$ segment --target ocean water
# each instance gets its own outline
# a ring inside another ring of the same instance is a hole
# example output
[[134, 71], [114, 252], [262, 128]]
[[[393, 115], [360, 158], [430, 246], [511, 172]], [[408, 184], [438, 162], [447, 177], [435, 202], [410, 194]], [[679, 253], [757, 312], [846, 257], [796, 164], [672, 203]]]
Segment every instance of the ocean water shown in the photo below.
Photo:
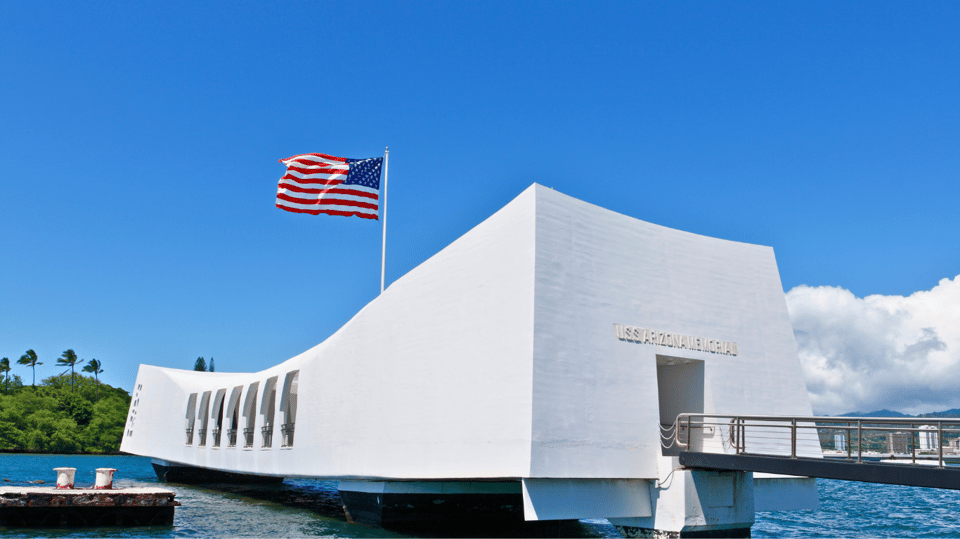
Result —
[[29, 480], [44, 479], [48, 487], [56, 484], [55, 467], [76, 467], [75, 486], [93, 486], [96, 467], [115, 467], [114, 486], [118, 488], [140, 486], [161, 487], [173, 490], [181, 506], [176, 508], [173, 526], [83, 529], [0, 529], [0, 537], [351, 537], [389, 537], [396, 536], [385, 530], [346, 523], [339, 505], [335, 483], [316, 481], [285, 481], [283, 485], [252, 489], [234, 488], [227, 490], [159, 483], [148, 458], [131, 456], [95, 456], [0, 454], [0, 485], [7, 486], [25, 485]]
[[[0, 486], [21, 486], [32, 480], [43, 479], [48, 485], [55, 484], [54, 467], [67, 466], [78, 468], [75, 481], [78, 486], [93, 485], [96, 467], [116, 467], [115, 487], [161, 486], [175, 491], [182, 506], [177, 508], [173, 526], [58, 530], [54, 529], [0, 529], [0, 537], [382, 537], [406, 537], [388, 530], [347, 523], [343, 514], [334, 482], [310, 480], [286, 480], [282, 485], [249, 487], [225, 486], [216, 489], [203, 487], [161, 484], [156, 480], [149, 458], [126, 456], [84, 456], [0, 454]], [[928, 537], [945, 538], [960, 537], [960, 491], [905, 487], [818, 479], [820, 507], [817, 511], [776, 512], [758, 513], [752, 532], [753, 537], [854, 537], [873, 538]], [[607, 522], [590, 520], [559, 525], [507, 530], [444, 529], [422, 535], [449, 536], [509, 536], [618, 537], [617, 530]]]

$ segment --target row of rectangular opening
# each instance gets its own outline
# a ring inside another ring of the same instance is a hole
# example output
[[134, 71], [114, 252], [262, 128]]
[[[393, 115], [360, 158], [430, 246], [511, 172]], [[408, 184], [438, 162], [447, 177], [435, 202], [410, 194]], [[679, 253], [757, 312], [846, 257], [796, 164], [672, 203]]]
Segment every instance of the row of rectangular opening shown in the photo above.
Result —
[[[256, 414], [261, 415], [260, 442], [261, 449], [273, 447], [275, 415], [277, 410], [277, 375], [266, 380], [260, 393], [260, 381], [249, 384], [244, 393], [244, 385], [239, 385], [232, 388], [227, 399], [227, 388], [190, 394], [186, 406], [186, 445], [193, 445], [195, 438], [198, 447], [207, 446], [208, 427], [211, 427], [211, 447], [220, 447], [226, 426], [226, 447], [237, 447], [238, 435], [242, 433], [242, 447], [253, 448], [255, 441]], [[280, 426], [281, 447], [293, 447], [297, 406], [299, 370], [286, 373], [282, 386], [279, 410], [283, 420]], [[259, 394], [259, 411], [257, 406]]]

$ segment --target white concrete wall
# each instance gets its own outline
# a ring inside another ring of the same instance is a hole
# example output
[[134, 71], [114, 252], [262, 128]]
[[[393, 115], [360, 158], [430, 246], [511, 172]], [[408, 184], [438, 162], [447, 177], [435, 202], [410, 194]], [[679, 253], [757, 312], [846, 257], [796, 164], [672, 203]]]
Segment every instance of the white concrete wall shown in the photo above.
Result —
[[[811, 415], [811, 411], [772, 248], [716, 239], [654, 225], [583, 202], [537, 185], [537, 241], [533, 411], [532, 477], [657, 477], [657, 457], [660, 453], [656, 354], [705, 361], [705, 411], [735, 414]], [[737, 356], [623, 341], [615, 338], [614, 323], [739, 343]], [[799, 453], [820, 455], [819, 444], [799, 448]]]
[[[144, 388], [136, 414], [134, 434], [124, 438], [121, 450], [175, 462], [231, 471], [296, 476], [412, 478], [521, 477], [529, 474], [533, 331], [534, 189], [523, 192], [515, 201], [396, 282], [325, 342], [279, 365], [255, 374], [202, 373], [142, 366], [136, 383]], [[258, 412], [268, 377], [278, 376], [277, 406], [286, 373], [300, 369], [295, 443], [292, 448], [280, 448], [281, 412], [275, 415], [273, 448], [261, 449], [262, 414], [257, 414], [254, 448], [244, 450], [241, 434], [236, 448], [227, 448], [226, 431], [220, 448], [185, 445], [184, 426], [185, 407], [190, 393], [244, 387], [243, 401], [250, 382], [259, 381]]]
[[336, 475], [412, 478], [519, 477], [528, 474], [529, 459], [533, 332], [534, 192], [528, 189], [509, 205], [395, 283], [324, 344], [323, 352], [315, 367], [320, 378], [318, 398], [302, 394], [301, 411], [311, 402], [319, 419], [317, 430], [304, 439], [307, 446], [319, 448], [324, 470]]
[[[657, 354], [704, 361], [704, 407], [706, 412], [807, 415], [811, 413], [772, 249], [704, 237], [635, 220], [534, 185], [504, 208], [396, 282], [325, 342], [277, 366], [252, 374], [204, 373], [141, 366], [135, 407], [131, 411], [132, 436], [124, 436], [121, 450], [175, 462], [238, 472], [351, 479], [568, 478], [657, 479], [660, 450]], [[243, 386], [242, 403], [251, 382], [259, 382], [257, 409], [259, 413], [267, 379], [277, 376], [277, 406], [286, 374], [299, 369], [296, 434], [293, 448], [280, 448], [282, 413], [275, 414], [273, 448], [261, 448], [262, 414], [257, 414], [254, 446], [228, 448], [225, 431], [220, 448], [184, 444], [185, 405], [190, 394]], [[618, 340], [614, 333], [614, 323], [738, 342], [739, 355], [729, 356]], [[800, 453], [820, 455], [818, 444], [800, 449]]]

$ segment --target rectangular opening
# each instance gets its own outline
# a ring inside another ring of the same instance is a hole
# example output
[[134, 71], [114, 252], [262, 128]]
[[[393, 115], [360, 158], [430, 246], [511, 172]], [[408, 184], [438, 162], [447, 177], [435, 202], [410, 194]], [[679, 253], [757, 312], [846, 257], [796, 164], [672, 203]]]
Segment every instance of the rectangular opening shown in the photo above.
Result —
[[197, 398], [197, 393], [193, 393], [189, 396], [186, 408], [185, 418], [186, 444], [190, 446], [193, 442], [194, 429], [196, 416]]
[[256, 405], [258, 392], [259, 382], [253, 382], [248, 387], [243, 407], [243, 416], [245, 421], [243, 430], [244, 438], [243, 448], [252, 448], [254, 441], [256, 411]]
[[198, 446], [206, 446], [206, 439], [207, 427], [209, 416], [209, 404], [211, 393], [211, 391], [207, 391], [202, 394], [198, 412], [200, 420], [200, 427], [198, 433]]
[[232, 389], [226, 410], [226, 420], [228, 427], [227, 433], [228, 435], [228, 447], [235, 447], [237, 443], [237, 436], [239, 421], [239, 403], [243, 386], [237, 386]]
[[263, 418], [261, 430], [262, 436], [262, 448], [272, 448], [274, 418], [276, 411], [276, 388], [278, 377], [275, 376], [268, 379], [264, 386], [264, 391], [261, 402], [260, 411]]
[[299, 370], [286, 373], [281, 395], [280, 408], [283, 415], [283, 422], [281, 425], [281, 447], [292, 447], [294, 438], [295, 426], [295, 421], [297, 409], [298, 387]]
[[[657, 355], [657, 379], [661, 432], [672, 435], [679, 429], [678, 439], [685, 443], [689, 440], [692, 444], [691, 449], [696, 450], [702, 435], [699, 422], [694, 422], [688, 432], [686, 422], [674, 425], [679, 414], [686, 413], [704, 413], [704, 390], [705, 386], [704, 361], [677, 357]], [[663, 455], [678, 455], [683, 448], [674, 443], [671, 447], [663, 447]], [[671, 445], [668, 439], [664, 445]]]
[[224, 402], [226, 391], [226, 389], [219, 389], [216, 394], [213, 406], [211, 411], [212, 413], [211, 419], [214, 419], [213, 432], [213, 447], [219, 447], [221, 444], [221, 438], [224, 414]]

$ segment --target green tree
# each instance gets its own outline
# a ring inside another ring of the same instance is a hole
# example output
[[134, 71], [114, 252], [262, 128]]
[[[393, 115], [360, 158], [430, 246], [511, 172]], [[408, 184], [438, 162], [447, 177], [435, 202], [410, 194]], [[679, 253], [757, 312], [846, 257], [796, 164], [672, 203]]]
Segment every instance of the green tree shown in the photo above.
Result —
[[14, 374], [12, 375], [8, 375], [6, 382], [8, 392], [12, 394], [18, 392], [23, 386], [22, 378], [18, 375]]
[[209, 365], [209, 372], [213, 372], [215, 371], [214, 364], [214, 359], [212, 356]]
[[8, 383], [9, 373], [11, 369], [9, 359], [5, 357], [0, 360], [0, 372], [3, 376], [3, 382], [5, 392], [7, 390], [9, 385]]
[[56, 407], [51, 408], [46, 408], [36, 411], [27, 418], [27, 425], [32, 428], [42, 433], [47, 439], [57, 430], [57, 422], [60, 418], [56, 412]]
[[75, 375], [74, 377], [75, 366], [78, 361], [81, 361], [72, 349], [67, 349], [57, 361], [57, 366], [69, 366], [71, 370], [71, 388], [73, 391]]
[[[127, 391], [99, 382], [95, 376], [69, 375], [65, 372], [42, 380], [32, 391], [23, 391], [22, 381], [18, 375], [7, 376], [7, 382], [10, 389], [6, 394], [0, 392], [0, 451], [83, 452], [102, 453], [119, 451], [131, 398]], [[99, 399], [94, 400], [99, 391]]]
[[43, 363], [38, 361], [38, 357], [34, 350], [30, 349], [18, 360], [18, 364], [26, 365], [33, 369], [33, 381], [32, 386], [35, 387], [35, 367]]
[[58, 405], [58, 410], [71, 419], [78, 425], [84, 426], [89, 423], [93, 416], [93, 406], [91, 402], [71, 390], [71, 392], [64, 392], [59, 395], [57, 399]]
[[22, 448], [24, 444], [24, 439], [23, 432], [18, 429], [14, 424], [7, 422], [0, 422], [0, 449], [9, 450]]
[[83, 372], [92, 372], [95, 377], [95, 381], [97, 385], [96, 398], [99, 401], [99, 382], [98, 377], [99, 373], [104, 372], [101, 364], [98, 360], [94, 358], [89, 361], [82, 369]]
[[[10, 389], [6, 394], [0, 393], [0, 450], [19, 451], [65, 452], [70, 453], [83, 452], [102, 453], [118, 451], [130, 405], [130, 396], [127, 391], [107, 385], [90, 376], [74, 376], [74, 380], [64, 372], [45, 379], [31, 391], [22, 391], [22, 382], [17, 375], [7, 377]], [[98, 390], [99, 400], [93, 403]]]
[[203, 357], [198, 357], [195, 363], [194, 368], [195, 371], [206, 371], [206, 365], [205, 361]]
[[37, 429], [33, 429], [24, 436], [24, 444], [28, 450], [35, 451], [44, 451], [48, 449], [49, 443], [49, 437], [39, 430]]
[[77, 439], [78, 430], [76, 422], [71, 419], [66, 418], [58, 420], [54, 424], [54, 429], [50, 436], [50, 444], [49, 449], [58, 453], [75, 453], [81, 450], [81, 446]]
[[55, 410], [58, 404], [56, 399], [45, 394], [40, 391], [27, 391], [15, 395], [15, 401], [10, 408], [11, 415], [10, 418], [18, 424], [18, 428], [24, 430], [33, 414], [46, 410]]
[[117, 451], [123, 434], [129, 403], [125, 394], [123, 396], [115, 394], [105, 397], [93, 406], [93, 418], [84, 430], [83, 435], [86, 444], [91, 450], [99, 452]]

